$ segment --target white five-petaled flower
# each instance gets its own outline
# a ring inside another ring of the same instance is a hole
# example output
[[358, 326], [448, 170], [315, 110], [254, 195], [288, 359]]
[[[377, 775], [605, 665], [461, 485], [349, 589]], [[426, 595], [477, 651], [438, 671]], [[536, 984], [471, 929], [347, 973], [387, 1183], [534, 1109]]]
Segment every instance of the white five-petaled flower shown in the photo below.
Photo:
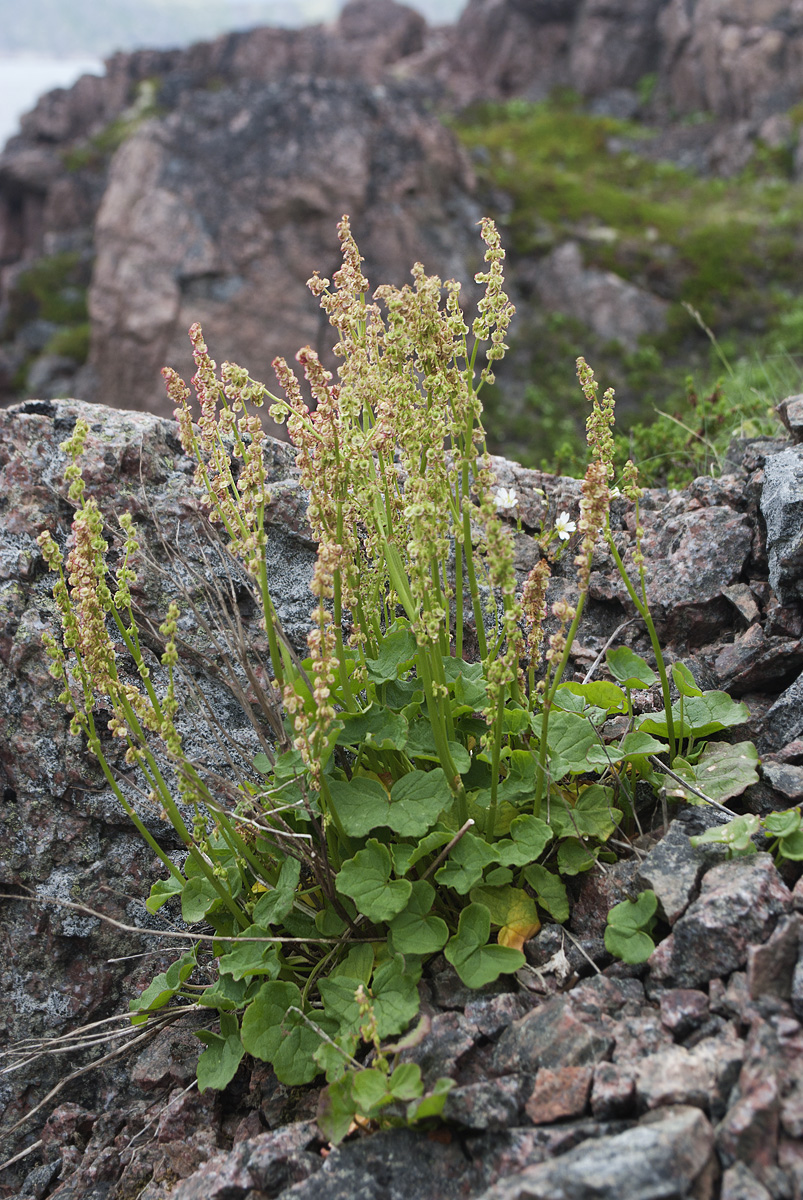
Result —
[[568, 540], [577, 527], [575, 522], [570, 519], [568, 512], [560, 513], [555, 522], [554, 528], [560, 540]]
[[516, 491], [511, 488], [499, 487], [494, 498], [497, 509], [508, 510], [514, 509], [518, 503], [518, 499]]

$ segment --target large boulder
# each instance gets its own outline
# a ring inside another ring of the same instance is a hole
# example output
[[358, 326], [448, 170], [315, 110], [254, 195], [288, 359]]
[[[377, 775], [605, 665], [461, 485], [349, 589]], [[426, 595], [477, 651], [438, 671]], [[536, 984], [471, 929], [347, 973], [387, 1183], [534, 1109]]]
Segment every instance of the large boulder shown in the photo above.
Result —
[[331, 232], [342, 213], [350, 214], [370, 279], [404, 284], [413, 261], [425, 261], [429, 270], [469, 282], [478, 255], [470, 170], [453, 136], [404, 90], [336, 80], [294, 79], [278, 84], [246, 84], [226, 90], [187, 93], [167, 118], [149, 122], [116, 152], [95, 227], [96, 259], [89, 300], [93, 331], [90, 360], [101, 394], [166, 415], [170, 412], [159, 372], [165, 362], [187, 373], [191, 362], [186, 330], [199, 319], [210, 345], [270, 383], [270, 362], [278, 353], [290, 358], [303, 343], [323, 351], [329, 345], [316, 300], [302, 286], [316, 269], [327, 275], [336, 269]]
[[[739, 953], [712, 966], [710, 1003], [675, 952], [681, 940], [697, 962], [732, 933], [732, 909], [718, 902], [723, 870], [692, 854], [686, 838], [674, 839], [675, 854], [692, 856], [676, 868], [690, 881], [684, 903], [668, 906], [677, 931], [658, 953], [649, 995], [638, 979], [609, 976], [577, 987], [537, 1014], [559, 981], [607, 961], [601, 935], [608, 906], [625, 895], [634, 867], [586, 877], [568, 931], [546, 925], [530, 955], [536, 967], [516, 994], [468, 993], [444, 963], [435, 967], [428, 993], [433, 1031], [412, 1054], [427, 1072], [455, 1072], [459, 1082], [449, 1119], [464, 1130], [468, 1156], [400, 1131], [335, 1151], [321, 1168], [314, 1128], [285, 1124], [314, 1114], [315, 1094], [289, 1094], [263, 1066], [242, 1074], [225, 1096], [187, 1094], [194, 1063], [192, 1028], [167, 1029], [148, 1045], [138, 1043], [122, 1066], [110, 1061], [81, 1078], [13, 1134], [7, 1156], [42, 1142], [0, 1182], [0, 1195], [51, 1195], [59, 1200], [111, 1194], [115, 1183], [150, 1200], [165, 1200], [179, 1179], [188, 1179], [179, 1194], [243, 1198], [268, 1180], [270, 1193], [330, 1198], [374, 1192], [384, 1162], [403, 1163], [419, 1144], [430, 1156], [413, 1193], [395, 1168], [388, 1196], [421, 1195], [514, 1196], [581, 1187], [603, 1152], [647, 1153], [640, 1195], [661, 1197], [663, 1163], [677, 1132], [693, 1128], [697, 1147], [678, 1185], [704, 1189], [710, 1180], [709, 1125], [731, 1111], [726, 1166], [744, 1154], [733, 1131], [752, 1119], [746, 1080], [741, 1100], [729, 1093], [745, 1051], [743, 1030], [770, 1028], [760, 1011], [764, 988], [775, 1013], [786, 1004], [776, 1037], [790, 1044], [798, 1029], [786, 993], [799, 1005], [799, 985], [779, 985], [794, 971], [793, 923], [773, 941], [773, 918], [803, 903], [799, 887], [791, 898], [766, 857], [727, 865], [727, 883], [747, 914], [758, 912], [765, 894], [783, 898], [764, 919], [739, 927]], [[42, 640], [57, 628], [50, 576], [35, 539], [45, 527], [65, 546], [72, 514], [59, 444], [83, 416], [91, 425], [84, 460], [87, 487], [107, 518], [112, 539], [117, 514], [131, 510], [143, 548], [137, 604], [154, 625], [182, 585], [203, 614], [210, 611], [203, 578], [227, 585], [228, 576], [207, 537], [189, 462], [167, 419], [72, 401], [31, 401], [0, 413], [0, 729], [0, 1043], [56, 1035], [127, 1010], [127, 1000], [177, 957], [172, 943], [153, 939], [165, 922], [142, 905], [156, 872], [151, 852], [140, 842], [93, 762], [69, 732]], [[716, 661], [750, 620], [769, 631], [777, 617], [764, 558], [746, 553], [758, 528], [759, 474], [742, 471], [722, 481], [701, 480], [683, 492], [652, 491], [644, 497], [646, 575], [664, 581], [681, 616], [659, 613], [671, 656], [686, 655], [717, 684]], [[268, 551], [273, 594], [291, 638], [301, 642], [311, 602], [312, 546], [292, 451], [282, 442], [269, 441], [266, 453], [272, 489]], [[230, 736], [247, 750], [256, 748], [252, 727], [228, 687], [211, 639], [184, 599], [183, 635], [193, 648], [192, 675]], [[588, 611], [572, 664], [581, 677], [628, 611], [611, 562], [603, 555], [594, 574]], [[495, 459], [499, 485], [516, 488], [528, 528], [557, 510], [576, 516], [580, 484]], [[3, 1129], [25, 1116], [66, 1073], [65, 1058], [22, 1056], [0, 1084]], [[799, 1126], [792, 1051], [780, 1048], [761, 1070], [786, 1106], [761, 1179], [774, 1178]], [[180, 726], [192, 753], [211, 771], [226, 773], [225, 751], [194, 705]], [[178, 847], [155, 805], [134, 793], [149, 831], [171, 852]], [[246, 590], [235, 588], [234, 601], [258, 655], [267, 649]], [[572, 554], [557, 564], [552, 596], [572, 595]], [[778, 676], [768, 672], [750, 700], [759, 716], [772, 699]], [[632, 546], [632, 526], [622, 500], [612, 515], [622, 549]], [[516, 534], [516, 559], [520, 580], [533, 562], [533, 538]], [[597, 1050], [567, 1064], [562, 1057], [580, 1034]], [[644, 651], [646, 635], [636, 622], [617, 636]], [[547, 1029], [549, 1048], [524, 1055], [523, 1044]], [[577, 1147], [562, 1167], [534, 1168]], [[84, 905], [121, 923], [117, 927], [70, 905]], [[673, 1048], [673, 1031], [689, 1037], [689, 1046]], [[672, 1110], [671, 1105], [693, 1105], [707, 1116]], [[670, 1108], [638, 1124], [645, 1108]], [[154, 1137], [141, 1147], [139, 1133], [154, 1128]], [[614, 1170], [607, 1195], [622, 1184]]]

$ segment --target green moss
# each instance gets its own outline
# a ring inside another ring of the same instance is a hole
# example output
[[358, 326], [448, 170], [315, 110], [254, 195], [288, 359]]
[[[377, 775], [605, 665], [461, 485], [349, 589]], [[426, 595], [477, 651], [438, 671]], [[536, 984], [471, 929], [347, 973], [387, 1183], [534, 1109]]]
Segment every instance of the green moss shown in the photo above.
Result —
[[121, 145], [148, 119], [160, 115], [163, 111], [157, 102], [159, 79], [142, 80], [137, 86], [135, 98], [132, 104], [97, 133], [62, 153], [62, 160], [69, 171], [101, 168]]
[[79, 364], [85, 363], [88, 359], [90, 340], [90, 323], [87, 321], [58, 331], [50, 340], [45, 349], [46, 353], [63, 356], [72, 359]]
[[[491, 421], [497, 447], [534, 463], [565, 464], [581, 436], [584, 414], [570, 367], [580, 353], [617, 389], [619, 425], [640, 455], [655, 460], [659, 452], [670, 456], [670, 470], [655, 467], [654, 478], [678, 478], [722, 459], [731, 430], [774, 428], [766, 411], [790, 389], [801, 390], [795, 358], [803, 325], [794, 292], [803, 276], [803, 186], [791, 179], [791, 149], [759, 146], [747, 170], [736, 179], [705, 179], [637, 152], [651, 132], [640, 125], [584, 112], [579, 98], [565, 93], [546, 102], [476, 106], [454, 122], [455, 131], [475, 160], [484, 208], [498, 218], [513, 267], [523, 257], [537, 259], [568, 238], [581, 241], [586, 264], [611, 271], [669, 301], [666, 332], [630, 352], [620, 345], [601, 345], [587, 329], [565, 327], [562, 337], [542, 319], [513, 335], [514, 379], [505, 363]], [[717, 391], [717, 370], [709, 344], [682, 304], [698, 308], [704, 321], [720, 335], [732, 366]], [[697, 382], [688, 389], [684, 381], [690, 371]], [[645, 431], [657, 419], [653, 435]], [[502, 394], [520, 398], [503, 402]]]
[[27, 321], [38, 318], [64, 325], [83, 323], [87, 320], [87, 295], [89, 266], [79, 252], [65, 252], [39, 259], [18, 276], [9, 294], [9, 311], [5, 333], [13, 335]]

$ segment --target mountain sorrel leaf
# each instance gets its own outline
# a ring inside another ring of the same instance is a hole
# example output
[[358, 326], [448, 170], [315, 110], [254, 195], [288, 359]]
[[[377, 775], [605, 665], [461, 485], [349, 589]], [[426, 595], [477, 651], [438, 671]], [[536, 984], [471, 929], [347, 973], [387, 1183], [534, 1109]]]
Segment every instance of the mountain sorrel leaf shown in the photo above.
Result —
[[[276, 945], [265, 942], [243, 941], [239, 940], [230, 944], [230, 951], [219, 958], [219, 970], [222, 975], [230, 975], [236, 980], [241, 980], [251, 976], [266, 976], [272, 979], [279, 975], [281, 968]], [[265, 927], [254, 924], [243, 931], [242, 938], [270, 938], [270, 933]]]
[[549, 913], [555, 921], [562, 923], [569, 918], [569, 904], [566, 888], [560, 877], [551, 872], [541, 865], [533, 864], [524, 870], [525, 878], [535, 892], [539, 905]]
[[471, 901], [485, 905], [489, 910], [492, 924], [499, 927], [498, 944], [520, 950], [524, 943], [540, 930], [541, 925], [533, 899], [522, 889], [507, 886], [495, 887], [480, 885], [471, 890]]
[[487, 944], [490, 934], [491, 918], [489, 910], [485, 904], [471, 903], [461, 913], [457, 932], [449, 941], [444, 951], [445, 957], [455, 968], [463, 983], [472, 988], [477, 988], [494, 981], [502, 974], [515, 972], [525, 964], [526, 960], [522, 952], [505, 946]]
[[300, 877], [301, 862], [293, 858], [287, 857], [282, 864], [276, 886], [261, 896], [254, 907], [253, 919], [256, 924], [268, 926], [281, 923], [291, 910]]
[[419, 880], [412, 883], [412, 893], [405, 910], [392, 920], [389, 925], [393, 948], [400, 953], [427, 955], [442, 949], [449, 937], [448, 927], [443, 919], [431, 913], [435, 897], [435, 889], [425, 881]]
[[196, 1036], [208, 1047], [200, 1055], [197, 1066], [198, 1090], [202, 1093], [207, 1087], [222, 1090], [230, 1083], [237, 1071], [240, 1062], [245, 1052], [240, 1038], [237, 1018], [230, 1014], [222, 1013], [220, 1020], [220, 1035], [204, 1030], [198, 1031]]
[[610, 837], [622, 815], [622, 811], [613, 806], [613, 790], [598, 784], [594, 784], [584, 789], [575, 804], [571, 805], [567, 801], [565, 807], [561, 807], [559, 801], [553, 801], [552, 819], [551, 824], [556, 837], [591, 837], [603, 841]]
[[464, 895], [481, 879], [484, 868], [493, 862], [498, 862], [498, 849], [471, 833], [466, 833], [452, 850], [446, 863], [435, 874], [436, 881], [442, 885], [450, 887], [459, 894]]
[[[758, 753], [753, 743], [747, 741], [735, 744], [719, 742], [707, 743], [696, 765], [681, 766], [677, 773], [711, 799], [721, 803], [741, 794], [750, 786], [758, 781]], [[666, 785], [668, 795], [684, 798], [693, 803], [700, 803], [700, 799], [667, 776]]]
[[553, 837], [553, 829], [540, 818], [529, 815], [522, 815], [512, 820], [509, 829], [510, 838], [497, 842], [496, 847], [499, 863], [509, 866], [526, 866], [536, 861]]
[[337, 890], [352, 899], [360, 912], [374, 922], [389, 921], [405, 908], [413, 887], [408, 880], [391, 880], [392, 861], [389, 850], [376, 839], [369, 839], [366, 847], [345, 863], [335, 878]]
[[608, 668], [613, 676], [622, 687], [633, 689], [645, 689], [650, 687], [656, 682], [658, 677], [643, 658], [628, 647], [620, 647], [606, 652], [606, 660]]

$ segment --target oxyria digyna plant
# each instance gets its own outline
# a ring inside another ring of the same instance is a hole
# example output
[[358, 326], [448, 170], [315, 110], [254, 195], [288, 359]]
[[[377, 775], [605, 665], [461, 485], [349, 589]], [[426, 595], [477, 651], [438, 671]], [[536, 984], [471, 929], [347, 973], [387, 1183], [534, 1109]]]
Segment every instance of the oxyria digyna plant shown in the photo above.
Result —
[[[625, 561], [608, 525], [613, 453], [613, 394], [600, 398], [591, 370], [579, 359], [579, 380], [588, 402], [589, 462], [576, 521], [565, 514], [538, 535], [541, 557], [519, 591], [514, 572], [510, 490], [497, 487], [485, 447], [480, 392], [503, 353], [513, 308], [503, 289], [503, 251], [491, 220], [481, 222], [486, 251], [478, 315], [467, 326], [457, 285], [413, 269], [413, 286], [379, 288], [371, 298], [348, 220], [339, 226], [344, 263], [331, 282], [315, 275], [309, 284], [336, 331], [336, 378], [309, 347], [298, 354], [303, 382], [283, 359], [273, 364], [285, 398], [278, 399], [231, 362], [216, 370], [197, 324], [191, 330], [199, 411], [194, 424], [187, 387], [172, 370], [164, 371], [182, 436], [233, 575], [245, 580], [258, 600], [269, 653], [260, 661], [232, 634], [243, 689], [253, 696], [258, 740], [248, 762], [233, 752], [225, 787], [187, 754], [179, 728], [180, 698], [192, 690], [182, 661], [177, 602], [163, 615], [161, 663], [147, 668], [133, 592], [138, 544], [132, 517], [121, 518], [115, 569], [109, 567], [103, 518], [81, 479], [80, 459], [88, 428], [80, 422], [64, 446], [75, 520], [67, 560], [48, 532], [38, 539], [55, 580], [64, 638], [48, 647], [75, 733], [85, 737], [116, 795], [165, 870], [150, 892], [149, 910], [179, 904], [192, 946], [131, 1005], [136, 1023], [168, 1005], [190, 1005], [211, 1017], [198, 1067], [199, 1087], [225, 1087], [246, 1053], [268, 1062], [287, 1085], [326, 1077], [318, 1122], [333, 1141], [345, 1135], [356, 1115], [383, 1121], [418, 1121], [439, 1115], [452, 1081], [443, 1078], [425, 1091], [419, 1067], [406, 1054], [424, 1034], [417, 984], [430, 959], [442, 953], [468, 987], [477, 988], [525, 968], [524, 946], [546, 915], [566, 921], [572, 878], [607, 859], [631, 830], [637, 782], [721, 805], [755, 779], [755, 750], [707, 739], [745, 719], [746, 710], [722, 693], [702, 693], [681, 663], [666, 668], [646, 601], [636, 471], [629, 463], [620, 486], [636, 509], [636, 538]], [[265, 564], [267, 491], [261, 406], [267, 397], [295, 447], [317, 550], [306, 651], [293, 646], [279, 623]], [[565, 682], [571, 647], [586, 600], [595, 546], [606, 541], [652, 641], [653, 666], [625, 647], [607, 653], [607, 679]], [[610, 951], [636, 962], [651, 953], [656, 898], [646, 892], [630, 907], [618, 905], [608, 931]], [[125, 760], [184, 844], [183, 854], [167, 854], [105, 755], [109, 732], [126, 745]], [[552, 606], [552, 635], [544, 634], [551, 563], [561, 551], [575, 554], [576, 594]], [[631, 693], [660, 681], [665, 711], [635, 717]], [[601, 732], [611, 713], [630, 718], [615, 742]]]

